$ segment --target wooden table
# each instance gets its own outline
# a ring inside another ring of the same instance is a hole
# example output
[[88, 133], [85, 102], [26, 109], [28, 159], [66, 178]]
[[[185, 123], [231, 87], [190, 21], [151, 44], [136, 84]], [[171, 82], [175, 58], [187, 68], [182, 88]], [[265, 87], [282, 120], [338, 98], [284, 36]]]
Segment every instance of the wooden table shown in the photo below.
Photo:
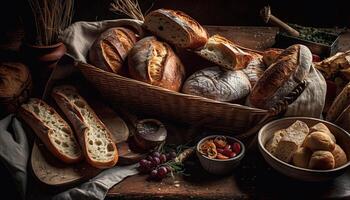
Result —
[[[186, 162], [186, 167], [191, 175], [187, 177], [177, 176], [165, 179], [161, 182], [152, 182], [146, 181], [146, 176], [142, 175], [136, 175], [126, 179], [112, 188], [109, 192], [107, 198], [112, 199], [186, 199], [190, 198], [195, 199], [253, 199], [257, 198], [268, 199], [283, 199], [287, 198], [296, 199], [302, 199], [309, 198], [313, 199], [324, 198], [350, 199], [350, 171], [333, 181], [322, 183], [305, 183], [292, 180], [279, 174], [269, 167], [255, 148], [246, 155], [241, 164], [232, 175], [223, 177], [216, 177], [208, 174], [203, 170], [195, 157]], [[258, 27], [215, 27], [207, 26], [209, 33], [219, 33], [243, 46], [261, 50], [270, 47], [275, 43], [274, 39], [278, 30], [276, 28]], [[28, 190], [32, 192], [29, 199], [46, 199], [51, 195], [68, 188], [48, 188], [40, 184], [32, 176]], [[350, 49], [350, 35], [346, 34], [341, 38], [339, 48], [343, 50]], [[178, 141], [186, 139], [185, 133], [188, 127], [177, 127], [185, 131], [176, 131], [171, 137]]]

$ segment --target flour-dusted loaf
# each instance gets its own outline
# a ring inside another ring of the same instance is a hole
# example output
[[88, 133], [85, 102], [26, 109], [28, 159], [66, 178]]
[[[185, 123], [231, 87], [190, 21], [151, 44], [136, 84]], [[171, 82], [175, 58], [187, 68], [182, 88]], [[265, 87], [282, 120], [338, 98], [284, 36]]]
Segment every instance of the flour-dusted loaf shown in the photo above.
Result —
[[98, 117], [92, 109], [84, 99], [80, 96], [75, 88], [71, 86], [60, 86], [53, 89], [52, 96], [61, 109], [72, 124], [75, 130], [76, 134], [84, 153], [86, 159], [89, 164], [97, 168], [108, 168], [112, 167], [117, 163], [118, 159], [118, 153], [117, 148], [115, 144], [112, 140], [111, 133]]
[[222, 69], [216, 65], [215, 67], [211, 67], [198, 71], [193, 74], [186, 80], [182, 89], [182, 92], [188, 94], [199, 96], [201, 96], [215, 100], [228, 102], [238, 100], [243, 98], [247, 96], [251, 90], [251, 86], [249, 81], [246, 75], [240, 70], [234, 71]]
[[246, 68], [250, 62], [254, 59], [254, 53], [251, 52], [249, 53], [241, 49], [235, 44], [231, 41], [219, 35], [215, 35], [210, 37], [208, 41], [204, 47], [196, 52], [200, 56], [213, 62], [218, 65], [228, 69], [235, 70]]
[[293, 45], [284, 50], [278, 58], [276, 62], [271, 65], [264, 73], [258, 81], [253, 88], [249, 98], [251, 105], [258, 108], [267, 109], [273, 108], [276, 104], [286, 96], [291, 93], [292, 90], [309, 75], [312, 63], [312, 55], [310, 51], [306, 46], [300, 45]]
[[175, 91], [179, 91], [181, 87], [184, 80], [185, 74], [185, 70], [180, 60], [169, 45], [167, 43], [159, 41], [155, 37], [151, 36], [142, 39], [136, 43], [129, 54], [128, 60], [129, 72], [130, 77], [134, 79], [171, 90]]
[[182, 48], [191, 49], [195, 49], [203, 47], [206, 43], [208, 39], [208, 34], [206, 30], [196, 21], [192, 18], [186, 14], [180, 11], [171, 10], [167, 9], [159, 9], [151, 12], [145, 16], [145, 20], [143, 26], [147, 30], [154, 34], [156, 36], [163, 39], [169, 43]]
[[286, 135], [287, 133], [285, 129], [281, 129], [281, 130], [276, 131], [270, 139], [266, 144], [265, 147], [271, 154], [275, 154], [276, 149], [278, 145], [278, 144], [282, 138], [282, 137]]
[[309, 132], [309, 128], [308, 128], [307, 124], [301, 121], [298, 120], [290, 126], [286, 129], [285, 128], [286, 133], [281, 139], [278, 144], [274, 154], [277, 158], [285, 162], [289, 163], [292, 159], [294, 154], [301, 146]]
[[350, 104], [350, 83], [348, 83], [339, 94], [333, 102], [326, 116], [326, 120], [329, 121], [333, 122], [337, 120], [337, 118], [339, 118], [341, 114]]
[[336, 139], [335, 137], [330, 131], [327, 126], [322, 123], [318, 123], [316, 124], [310, 128], [310, 133], [315, 132], [321, 132], [325, 133], [331, 138], [334, 143], [336, 143]]
[[253, 88], [254, 86], [263, 74], [265, 70], [266, 69], [261, 57], [262, 56], [256, 55], [253, 60], [250, 61], [246, 67], [247, 68], [242, 69], [242, 70], [247, 76], [252, 86]]
[[109, 29], [104, 32], [97, 38], [92, 46], [89, 51], [89, 62], [97, 67], [102, 69], [106, 71], [117, 73], [121, 72], [122, 66], [129, 52], [136, 42], [136, 34], [132, 30], [125, 28], [119, 27]]
[[26, 103], [21, 105], [19, 112], [20, 117], [32, 128], [35, 133], [48, 149], [52, 154], [60, 160], [66, 163], [76, 163], [83, 159], [83, 155], [79, 145], [74, 135], [72, 130], [65, 120], [51, 107], [43, 101], [39, 99], [33, 98]]

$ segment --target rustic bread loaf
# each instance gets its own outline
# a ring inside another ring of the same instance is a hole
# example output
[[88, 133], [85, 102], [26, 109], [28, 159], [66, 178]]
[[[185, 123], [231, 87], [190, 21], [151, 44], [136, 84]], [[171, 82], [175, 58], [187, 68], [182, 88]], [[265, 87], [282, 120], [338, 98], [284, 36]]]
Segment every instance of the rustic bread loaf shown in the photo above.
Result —
[[86, 159], [89, 164], [97, 168], [108, 168], [112, 167], [117, 163], [118, 159], [118, 152], [116, 146], [112, 140], [111, 133], [98, 117], [88, 104], [78, 93], [74, 87], [70, 86], [60, 86], [53, 89], [52, 95], [56, 102], [69, 120], [72, 124], [78, 137], [78, 139], [82, 148]]
[[292, 160], [294, 165], [298, 167], [307, 168], [312, 154], [312, 151], [309, 149], [304, 147], [300, 147], [294, 154], [293, 156], [293, 160]]
[[195, 49], [200, 48], [204, 46], [208, 39], [208, 34], [204, 28], [196, 21], [192, 18], [183, 12], [165, 9], [159, 9], [154, 11], [153, 11], [146, 15], [143, 27], [158, 37], [161, 38], [169, 43], [182, 48], [191, 49]]
[[314, 151], [312, 155], [309, 162], [308, 168], [313, 169], [325, 170], [329, 169], [333, 169], [335, 166], [335, 162], [334, 157], [331, 152], [327, 151], [322, 151], [322, 150], [320, 151]]
[[347, 163], [348, 162], [347, 157], [347, 156], [341, 147], [337, 144], [336, 143], [334, 150], [332, 152], [333, 155], [335, 160], [335, 166], [336, 168], [341, 166]]
[[292, 159], [294, 154], [303, 143], [306, 137], [309, 132], [309, 128], [308, 128], [307, 124], [301, 121], [298, 120], [290, 126], [286, 129], [285, 128], [286, 133], [281, 139], [278, 144], [274, 154], [277, 158], [285, 162], [289, 163]]
[[185, 75], [185, 71], [184, 67], [179, 59], [172, 49], [168, 44], [164, 42], [158, 41], [154, 36], [144, 38], [137, 42], [130, 52], [128, 59], [129, 73], [130, 77], [134, 79], [171, 90], [175, 91], [179, 91], [181, 87]]
[[109, 29], [104, 32], [97, 38], [92, 46], [89, 51], [89, 59], [90, 63], [106, 71], [117, 73], [119, 73], [126, 58], [129, 52], [136, 42], [136, 34], [131, 30], [126, 28], [118, 27]]
[[286, 135], [287, 133], [285, 129], [281, 129], [281, 130], [276, 131], [273, 135], [271, 139], [266, 143], [265, 147], [271, 154], [275, 154], [276, 149], [278, 145], [278, 144], [282, 138], [282, 137]]
[[220, 69], [222, 68], [215, 66], [217, 67], [211, 67], [198, 71], [193, 74], [186, 80], [182, 89], [183, 93], [200, 96], [220, 101], [224, 101], [228, 102], [238, 100], [243, 98], [247, 96], [251, 90], [251, 86], [249, 81], [246, 75], [240, 70], [235, 71]]
[[329, 121], [333, 122], [336, 121], [344, 110], [345, 109], [350, 105], [350, 83], [348, 83], [339, 94], [333, 102], [326, 116], [326, 120]]
[[276, 61], [279, 56], [283, 51], [283, 49], [274, 48], [270, 48], [263, 52], [263, 60], [264, 64], [268, 67]]
[[32, 85], [31, 75], [28, 69], [24, 64], [17, 62], [4, 62], [0, 64], [0, 116], [5, 115], [9, 113], [15, 112], [18, 107], [29, 98], [30, 93]]
[[329, 151], [333, 151], [335, 147], [335, 143], [332, 140], [329, 135], [323, 132], [311, 132], [306, 138], [304, 142], [303, 146], [308, 148], [312, 150], [313, 151], [322, 150]]
[[19, 111], [20, 117], [29, 125], [44, 144], [53, 155], [62, 161], [66, 163], [75, 163], [81, 160], [83, 157], [80, 147], [77, 141], [74, 136], [72, 129], [70, 127], [54, 109], [48, 105], [43, 101], [38, 99], [32, 98], [27, 103], [22, 105]]
[[253, 87], [263, 74], [265, 70], [266, 69], [264, 64], [261, 58], [261, 56], [255, 56], [255, 57], [252, 61], [248, 63], [247, 67], [241, 70], [247, 75], [247, 76], [252, 86]]
[[284, 50], [278, 58], [276, 62], [271, 65], [264, 73], [255, 85], [250, 95], [249, 99], [252, 106], [259, 108], [265, 109], [269, 109], [273, 107], [281, 100], [293, 90], [300, 82], [304, 80], [309, 73], [312, 63], [312, 55], [310, 51], [306, 46], [300, 45], [293, 45]]
[[314, 132], [318, 131], [316, 132], [321, 132], [325, 133], [331, 138], [334, 143], [336, 143], [336, 139], [335, 137], [330, 131], [327, 126], [322, 123], [318, 123], [316, 124], [310, 128], [310, 133]]
[[231, 41], [219, 35], [215, 35], [210, 37], [208, 41], [202, 49], [195, 52], [204, 58], [209, 60], [222, 67], [233, 70], [237, 70], [241, 69], [246, 68], [249, 63], [254, 59], [255, 54], [247, 52], [241, 49], [235, 44]]

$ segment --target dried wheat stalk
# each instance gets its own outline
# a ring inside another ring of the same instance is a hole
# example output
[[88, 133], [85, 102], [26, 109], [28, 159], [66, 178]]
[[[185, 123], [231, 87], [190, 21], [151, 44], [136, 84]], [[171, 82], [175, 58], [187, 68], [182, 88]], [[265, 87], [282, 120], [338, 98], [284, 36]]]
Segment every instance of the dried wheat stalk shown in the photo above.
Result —
[[28, 0], [28, 1], [33, 13], [36, 28], [37, 38], [36, 44], [41, 45], [51, 45], [58, 42], [58, 36], [60, 32], [70, 25], [73, 16], [74, 0]]
[[111, 11], [124, 14], [133, 19], [144, 21], [144, 17], [140, 8], [139, 4], [137, 0], [114, 0], [114, 3], [111, 3], [111, 7], [110, 9]]

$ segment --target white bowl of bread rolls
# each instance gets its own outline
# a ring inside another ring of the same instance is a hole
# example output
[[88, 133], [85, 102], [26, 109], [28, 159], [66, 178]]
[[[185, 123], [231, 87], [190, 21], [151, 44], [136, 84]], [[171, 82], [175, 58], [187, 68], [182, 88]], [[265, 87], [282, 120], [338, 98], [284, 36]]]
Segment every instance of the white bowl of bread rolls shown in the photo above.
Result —
[[314, 118], [304, 117], [290, 117], [273, 121], [267, 124], [259, 131], [258, 138], [259, 150], [268, 164], [277, 171], [289, 177], [300, 180], [313, 182], [330, 180], [339, 176], [344, 173], [350, 164], [349, 160], [350, 156], [350, 136], [348, 132], [336, 125], [326, 121]]

